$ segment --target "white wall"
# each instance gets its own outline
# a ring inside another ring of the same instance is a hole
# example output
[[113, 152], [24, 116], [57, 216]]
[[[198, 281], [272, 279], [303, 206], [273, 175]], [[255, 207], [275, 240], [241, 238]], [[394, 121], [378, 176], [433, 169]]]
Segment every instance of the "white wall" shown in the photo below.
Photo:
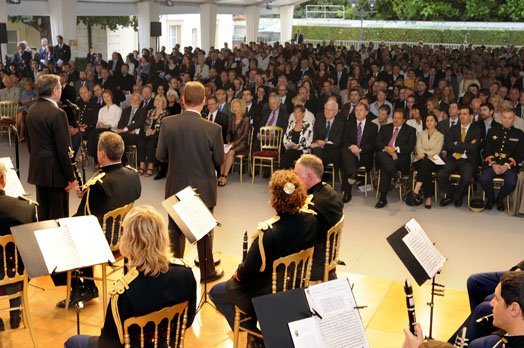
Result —
[[[138, 48], [138, 33], [134, 31], [132, 27], [126, 28], [120, 28], [113, 32], [107, 29], [107, 52], [110, 56], [114, 51], [121, 53], [122, 57], [124, 61], [127, 54]], [[104, 54], [104, 61], [111, 58]]]

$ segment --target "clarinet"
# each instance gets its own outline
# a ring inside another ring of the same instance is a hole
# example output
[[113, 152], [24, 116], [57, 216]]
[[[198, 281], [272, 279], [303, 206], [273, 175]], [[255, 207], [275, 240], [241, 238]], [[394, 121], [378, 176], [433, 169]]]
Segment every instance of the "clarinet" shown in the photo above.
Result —
[[82, 187], [83, 185], [82, 177], [81, 176], [75, 160], [74, 157], [74, 152], [70, 146], [69, 149], [68, 153], [73, 171], [79, 187]]
[[406, 279], [405, 283], [404, 290], [406, 294], [406, 300], [409, 322], [409, 327], [412, 334], [416, 335], [415, 326], [416, 322], [415, 309], [412, 286], [411, 285], [409, 279]]
[[247, 230], [244, 234], [243, 239], [243, 254], [242, 261], [244, 262], [246, 258], [248, 250], [248, 239]]
[[463, 327], [459, 335], [457, 335], [454, 346], [458, 348], [463, 348], [468, 347], [468, 345], [469, 339], [466, 338], [467, 328], [465, 327]]

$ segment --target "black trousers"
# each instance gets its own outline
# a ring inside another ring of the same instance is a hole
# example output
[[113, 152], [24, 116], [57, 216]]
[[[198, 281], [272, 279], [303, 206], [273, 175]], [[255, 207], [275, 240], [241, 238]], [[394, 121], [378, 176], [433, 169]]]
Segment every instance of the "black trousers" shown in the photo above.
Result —
[[[140, 136], [136, 134], [132, 134], [128, 132], [123, 132], [119, 134], [122, 138], [124, 142], [125, 148], [127, 148], [127, 146], [133, 145], [137, 146], [137, 154], [138, 152], [138, 145], [140, 141]], [[122, 157], [122, 162], [124, 165], [128, 163], [126, 152], [124, 150], [124, 153]], [[138, 158], [138, 153], [137, 155], [137, 160]]]
[[324, 166], [325, 166], [332, 163], [335, 168], [335, 172], [340, 166], [341, 159], [340, 152], [341, 148], [327, 148], [317, 147], [312, 149], [312, 153], [321, 159], [322, 159]]
[[[475, 170], [475, 166], [469, 159], [460, 159], [458, 160], [449, 155], [449, 159], [437, 175], [437, 179], [439, 187], [446, 195], [446, 196], [457, 200], [461, 200], [467, 187], [470, 183]], [[461, 177], [460, 181], [457, 187], [454, 190], [448, 178], [454, 171], [458, 171]]]
[[303, 153], [303, 151], [302, 150], [290, 149], [286, 149], [284, 153], [281, 158], [280, 165], [280, 169], [293, 169], [294, 165], [294, 161], [298, 160]]
[[413, 165], [417, 171], [416, 182], [422, 182], [422, 186], [424, 193], [424, 198], [430, 197], [433, 191], [432, 172], [437, 171], [439, 166], [435, 165], [429, 158], [424, 158], [420, 160], [413, 163]]
[[[213, 257], [213, 238], [214, 230], [212, 230], [203, 238], [197, 242], [197, 249], [201, 272], [201, 279], [204, 279], [204, 267], [205, 269], [206, 275], [212, 275], [215, 273], [215, 269]], [[183, 258], [185, 249], [186, 237], [170, 216], [168, 226], [171, 249], [175, 258]], [[214, 208], [209, 208], [212, 213]]]
[[94, 163], [98, 163], [97, 154], [97, 149], [98, 141], [100, 134], [107, 131], [111, 131], [111, 129], [105, 128], [95, 128], [90, 131], [89, 136], [87, 140], [87, 151], [88, 155], [93, 157], [94, 159]]
[[347, 181], [348, 178], [357, 174], [357, 169], [361, 166], [365, 166], [367, 171], [371, 170], [373, 166], [372, 156], [370, 161], [368, 157], [359, 159], [358, 157], [354, 155], [352, 151], [348, 147], [343, 147], [341, 153], [341, 163], [343, 175], [342, 186], [342, 191], [351, 191], [351, 186]]
[[409, 173], [410, 161], [410, 155], [404, 156], [399, 155], [397, 160], [394, 160], [392, 156], [388, 153], [384, 151], [378, 151], [376, 154], [376, 163], [379, 170], [380, 168], [380, 182], [379, 191], [381, 195], [385, 196], [389, 190], [391, 178], [395, 176], [397, 171], [401, 171], [402, 175], [406, 175]]
[[65, 191], [65, 187], [59, 188], [53, 188], [40, 186], [36, 185], [37, 200], [39, 204], [38, 209], [38, 213], [39, 221], [69, 217], [69, 193]]
[[137, 153], [138, 161], [141, 162], [153, 163], [157, 164], [156, 155], [156, 150], [158, 142], [158, 133], [150, 136], [144, 136], [140, 138], [140, 141], [137, 147]]

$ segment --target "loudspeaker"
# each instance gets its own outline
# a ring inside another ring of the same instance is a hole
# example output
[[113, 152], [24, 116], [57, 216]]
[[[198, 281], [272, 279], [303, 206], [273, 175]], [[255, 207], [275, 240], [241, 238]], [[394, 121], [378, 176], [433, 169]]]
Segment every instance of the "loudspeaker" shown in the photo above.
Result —
[[158, 37], [162, 35], [162, 30], [161, 23], [159, 22], [151, 22], [150, 31], [150, 36], [153, 37]]
[[8, 43], [7, 30], [7, 28], [6, 23], [0, 23], [0, 44], [7, 43]]

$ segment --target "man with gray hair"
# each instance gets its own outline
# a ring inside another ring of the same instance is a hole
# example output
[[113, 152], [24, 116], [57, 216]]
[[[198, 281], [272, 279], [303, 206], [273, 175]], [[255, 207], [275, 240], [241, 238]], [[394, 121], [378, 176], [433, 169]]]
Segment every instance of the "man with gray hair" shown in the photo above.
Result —
[[332, 100], [328, 100], [324, 106], [324, 115], [316, 119], [314, 127], [313, 142], [311, 145], [311, 152], [322, 160], [324, 165], [333, 164], [335, 168], [335, 174], [340, 167], [341, 159], [340, 155], [344, 131], [345, 121], [341, 118], [336, 116], [338, 113], [338, 103]]
[[20, 88], [12, 83], [11, 78], [7, 75], [5, 75], [2, 80], [3, 83], [5, 87], [6, 88], [0, 89], [0, 101], [14, 101], [19, 102], [20, 100], [20, 96], [21, 92]]

